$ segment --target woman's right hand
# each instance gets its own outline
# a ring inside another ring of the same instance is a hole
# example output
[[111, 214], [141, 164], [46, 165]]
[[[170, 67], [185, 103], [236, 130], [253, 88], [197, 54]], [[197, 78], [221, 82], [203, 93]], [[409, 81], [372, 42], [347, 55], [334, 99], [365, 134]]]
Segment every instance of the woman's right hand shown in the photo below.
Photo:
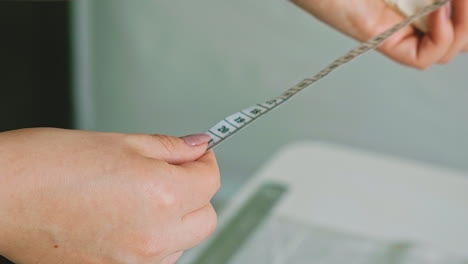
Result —
[[[468, 52], [468, 0], [453, 0], [433, 13], [429, 17], [430, 30], [428, 34], [422, 35], [413, 27], [409, 26], [399, 31], [377, 48], [380, 52], [399, 63], [420, 69], [425, 69], [436, 63], [448, 63], [461, 52]], [[365, 41], [402, 21], [403, 17], [393, 9], [383, 0], [291, 0], [296, 4], [322, 21], [349, 36], [359, 41]]]
[[216, 214], [210, 202], [220, 185], [220, 176], [214, 152], [205, 153], [209, 136], [203, 135], [181, 138], [159, 135], [107, 133], [42, 128], [20, 130], [0, 133], [0, 253], [18, 263], [78, 264], [95, 263], [175, 263], [185, 249], [189, 249], [208, 237], [216, 227]]

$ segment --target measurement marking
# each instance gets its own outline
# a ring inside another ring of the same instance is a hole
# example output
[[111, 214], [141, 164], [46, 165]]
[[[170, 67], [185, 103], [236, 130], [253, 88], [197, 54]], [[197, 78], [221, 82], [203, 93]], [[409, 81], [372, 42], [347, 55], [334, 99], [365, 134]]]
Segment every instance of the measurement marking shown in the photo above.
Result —
[[[316, 74], [311, 78], [307, 78], [303, 80], [296, 85], [289, 89], [279, 96], [266, 102], [267, 106], [269, 101], [283, 99], [270, 108], [258, 104], [246, 109], [250, 109], [257, 106], [266, 110], [255, 116], [246, 113], [243, 110], [235, 114], [242, 114], [252, 119], [247, 121], [240, 127], [235, 126], [225, 119], [223, 120], [235, 128], [232, 132], [229, 130], [227, 135], [219, 136], [209, 130], [210, 133], [221, 138], [220, 140], [215, 142], [208, 147], [208, 150], [213, 148], [223, 142], [228, 138], [238, 133], [239, 131], [255, 121], [265, 114], [275, 109], [296, 95], [301, 91], [325, 77], [335, 70], [348, 63], [363, 54], [375, 48], [399, 30], [409, 25], [417, 19], [434, 11], [452, 0], [439, 0], [434, 2], [434, 3], [423, 8], [418, 12], [399, 23], [376, 36], [352, 49], [342, 56], [336, 59]], [[220, 124], [218, 123], [211, 129], [215, 128]]]
[[239, 127], [234, 124], [230, 122], [226, 119], [224, 119], [224, 121], [233, 126], [236, 128], [241, 128]]

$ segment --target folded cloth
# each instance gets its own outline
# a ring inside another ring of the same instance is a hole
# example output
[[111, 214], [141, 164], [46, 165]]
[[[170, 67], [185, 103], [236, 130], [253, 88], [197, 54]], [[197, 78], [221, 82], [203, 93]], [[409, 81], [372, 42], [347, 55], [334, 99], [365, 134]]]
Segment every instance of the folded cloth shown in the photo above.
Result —
[[[389, 5], [397, 11], [407, 17], [412, 15], [417, 12], [424, 7], [432, 4], [436, 0], [385, 0]], [[425, 33], [429, 32], [429, 25], [427, 16], [416, 20], [413, 24], [417, 29]]]

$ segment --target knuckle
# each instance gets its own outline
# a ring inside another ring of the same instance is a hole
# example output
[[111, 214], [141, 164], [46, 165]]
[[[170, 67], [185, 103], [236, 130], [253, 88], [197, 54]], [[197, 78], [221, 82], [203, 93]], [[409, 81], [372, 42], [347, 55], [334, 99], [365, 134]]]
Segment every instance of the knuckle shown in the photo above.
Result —
[[139, 236], [135, 236], [131, 239], [132, 243], [124, 250], [125, 254], [130, 258], [137, 261], [137, 263], [144, 263], [159, 257], [163, 255], [167, 250], [162, 242], [158, 237], [154, 237], [146, 234]]
[[438, 61], [439, 64], [448, 64], [453, 61], [456, 56], [458, 52], [458, 51], [453, 50], [447, 54]]
[[206, 232], [204, 237], [205, 239], [213, 234], [217, 227], [218, 223], [217, 213], [216, 212], [212, 205], [210, 203], [210, 206], [208, 210], [207, 209], [206, 226]]
[[152, 140], [151, 136], [146, 134], [125, 134], [124, 137], [124, 142], [133, 149], [141, 152], [146, 153], [146, 151]]
[[423, 62], [424, 63], [419, 63], [412, 65], [411, 66], [421, 71], [425, 71], [429, 69], [432, 65], [431, 63], [427, 63]]
[[205, 186], [205, 190], [210, 194], [213, 195], [218, 192], [221, 187], [221, 179], [220, 175], [219, 170], [213, 170], [205, 172], [205, 175], [203, 179], [203, 185]]
[[452, 60], [452, 58], [444, 58], [442, 59], [437, 63], [442, 64], [449, 64]]
[[163, 246], [162, 248], [160, 243], [156, 243], [155, 244], [154, 239], [148, 239], [142, 243], [139, 247], [137, 252], [136, 252], [141, 258], [146, 259], [152, 259], [156, 257], [161, 256], [166, 249]]
[[433, 57], [421, 56], [419, 56], [419, 57], [409, 61], [406, 63], [403, 64], [410, 67], [412, 67], [421, 71], [424, 71], [429, 69], [433, 64], [437, 62], [438, 59]]
[[181, 189], [173, 182], [169, 180], [155, 179], [152, 177], [146, 177], [141, 183], [141, 188], [143, 191], [144, 198], [147, 203], [153, 204], [154, 208], [158, 209], [162, 209], [177, 210], [182, 204], [181, 193]]
[[200, 209], [197, 213], [202, 215], [201, 217], [197, 217], [197, 221], [198, 225], [191, 225], [191, 231], [187, 233], [191, 236], [191, 240], [197, 244], [205, 240], [209, 237], [214, 233], [216, 229], [218, 224], [218, 220], [216, 212], [213, 207], [211, 203], [208, 203], [204, 208]]
[[125, 134], [125, 140], [129, 146], [131, 146], [142, 154], [144, 155], [151, 156], [156, 151], [164, 155], [173, 155], [175, 150], [178, 146], [179, 142], [179, 138], [166, 135], [161, 135], [157, 134], [153, 135], [145, 134]]
[[148, 135], [142, 134], [123, 134], [124, 140], [126, 142], [131, 145], [141, 143], [139, 142], [144, 142], [147, 136]]
[[165, 135], [152, 135], [151, 137], [158, 142], [160, 146], [162, 149], [160, 150], [164, 152], [167, 154], [172, 154], [174, 150], [177, 146], [177, 144], [174, 137], [169, 136]]
[[218, 191], [221, 185], [221, 177], [219, 167], [215, 157], [213, 153], [212, 159], [208, 167], [208, 172], [210, 184], [216, 191]]
[[179, 195], [177, 195], [177, 189], [174, 185], [165, 183], [167, 184], [161, 184], [156, 187], [158, 188], [154, 188], [155, 197], [153, 197], [157, 199], [159, 205], [165, 208], [170, 208], [172, 209], [177, 207], [180, 203], [179, 199]]
[[216, 170], [212, 176], [211, 179], [211, 185], [214, 192], [218, 192], [221, 187], [221, 179], [219, 170]]

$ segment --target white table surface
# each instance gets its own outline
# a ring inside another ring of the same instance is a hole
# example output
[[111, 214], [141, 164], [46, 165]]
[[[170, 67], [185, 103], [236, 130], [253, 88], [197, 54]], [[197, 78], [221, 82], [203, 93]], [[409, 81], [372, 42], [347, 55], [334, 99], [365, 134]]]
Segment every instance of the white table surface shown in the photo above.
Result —
[[[274, 210], [273, 214], [285, 215], [311, 224], [375, 238], [409, 241], [452, 252], [468, 255], [468, 175], [455, 171], [417, 162], [331, 144], [311, 142], [299, 142], [287, 146], [279, 151], [241, 190], [221, 213], [218, 227], [219, 231], [242, 205], [245, 200], [264, 182], [273, 181], [289, 184], [289, 190], [286, 196]], [[204, 245], [200, 245], [194, 252], [203, 250]]]

